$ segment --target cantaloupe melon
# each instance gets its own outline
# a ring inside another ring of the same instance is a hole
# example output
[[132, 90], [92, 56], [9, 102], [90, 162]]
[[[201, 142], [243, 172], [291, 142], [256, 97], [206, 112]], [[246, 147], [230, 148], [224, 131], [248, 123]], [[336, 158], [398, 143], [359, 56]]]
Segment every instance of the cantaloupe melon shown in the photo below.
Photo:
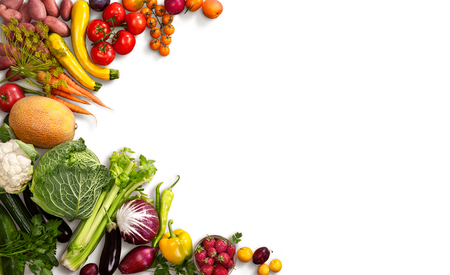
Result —
[[39, 96], [28, 96], [21, 99], [15, 103], [10, 112], [9, 123], [16, 136], [25, 143], [33, 144], [37, 148], [49, 149], [63, 142], [73, 139], [76, 127], [75, 118], [71, 110], [63, 104], [47, 97]]

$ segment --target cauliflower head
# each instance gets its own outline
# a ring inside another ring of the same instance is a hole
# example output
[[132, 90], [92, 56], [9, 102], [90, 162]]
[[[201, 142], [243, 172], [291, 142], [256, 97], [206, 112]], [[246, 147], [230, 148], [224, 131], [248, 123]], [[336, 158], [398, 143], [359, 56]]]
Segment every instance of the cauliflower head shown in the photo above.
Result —
[[17, 194], [23, 191], [27, 187], [27, 183], [32, 179], [33, 169], [33, 162], [29, 155], [20, 147], [16, 139], [12, 139], [4, 143], [0, 143], [0, 186], [8, 193]]

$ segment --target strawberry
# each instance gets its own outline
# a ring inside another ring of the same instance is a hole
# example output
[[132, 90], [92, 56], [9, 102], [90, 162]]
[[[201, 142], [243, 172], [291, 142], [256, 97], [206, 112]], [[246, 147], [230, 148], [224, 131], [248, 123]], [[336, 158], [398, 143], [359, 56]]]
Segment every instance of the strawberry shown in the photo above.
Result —
[[208, 264], [206, 264], [201, 267], [200, 271], [202, 275], [211, 275], [213, 272], [213, 266]]
[[212, 275], [228, 275], [228, 272], [226, 268], [220, 264], [217, 264], [214, 269]]
[[214, 258], [217, 254], [217, 252], [215, 248], [213, 247], [209, 247], [211, 248], [207, 249], [207, 255], [212, 258]]
[[221, 253], [227, 251], [228, 245], [226, 240], [224, 239], [218, 239], [220, 240], [216, 240], [215, 247], [216, 250], [219, 255]]
[[203, 260], [204, 264], [214, 265], [215, 262], [213, 258], [207, 257], [206, 257], [204, 261]]
[[236, 250], [236, 246], [233, 244], [229, 244], [228, 249], [227, 247], [227, 252], [230, 257], [233, 258], [234, 254]]
[[227, 269], [231, 268], [234, 264], [234, 261], [230, 259], [228, 263], [229, 264], [227, 264], [223, 266]]
[[207, 250], [212, 247], [215, 247], [216, 240], [212, 237], [211, 236], [207, 236], [203, 242], [203, 247], [204, 245], [205, 250]]
[[225, 252], [223, 252], [218, 255], [218, 260], [222, 265], [226, 266], [230, 260], [231, 260], [229, 255]]
[[205, 260], [203, 259], [205, 259], [207, 255], [207, 251], [201, 246], [198, 246], [195, 252], [195, 258], [200, 262]]

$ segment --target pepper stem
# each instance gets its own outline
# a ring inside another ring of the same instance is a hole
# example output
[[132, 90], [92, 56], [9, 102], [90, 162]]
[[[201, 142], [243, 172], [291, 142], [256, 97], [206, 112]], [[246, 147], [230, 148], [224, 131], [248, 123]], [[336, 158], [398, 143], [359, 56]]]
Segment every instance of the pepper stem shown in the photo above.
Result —
[[172, 229], [172, 226], [173, 220], [171, 220], [173, 219], [169, 220], [168, 224], [170, 235], [169, 239], [172, 238], [174, 238], [178, 236], [176, 235], [175, 235]]
[[171, 191], [173, 187], [177, 184], [180, 179], [180, 177], [178, 174], [178, 179], [176, 181], [168, 190], [170, 190]]

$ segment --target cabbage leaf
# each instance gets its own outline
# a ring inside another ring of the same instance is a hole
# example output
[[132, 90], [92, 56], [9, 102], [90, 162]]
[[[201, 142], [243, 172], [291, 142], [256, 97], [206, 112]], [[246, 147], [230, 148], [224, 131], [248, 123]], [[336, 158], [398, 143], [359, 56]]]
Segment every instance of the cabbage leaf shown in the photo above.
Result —
[[95, 205], [102, 191], [108, 187], [112, 177], [108, 169], [101, 163], [96, 155], [86, 147], [84, 141], [81, 137], [79, 140], [68, 141], [63, 143], [44, 153], [38, 162], [35, 169], [30, 189], [33, 194], [32, 200], [40, 206], [44, 211], [58, 217], [65, 218], [72, 222], [75, 219], [85, 219], [91, 216]]

